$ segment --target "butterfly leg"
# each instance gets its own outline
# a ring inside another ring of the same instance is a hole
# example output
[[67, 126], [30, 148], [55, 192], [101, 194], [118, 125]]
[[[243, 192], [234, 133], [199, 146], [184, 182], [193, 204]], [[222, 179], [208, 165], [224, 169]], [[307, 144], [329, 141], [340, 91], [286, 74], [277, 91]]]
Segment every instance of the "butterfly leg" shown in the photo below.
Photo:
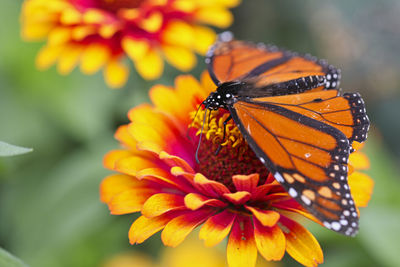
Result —
[[[223, 123], [223, 137], [221, 142], [222, 144], [225, 139], [226, 131], [226, 129], [227, 123], [232, 119], [231, 115], [229, 115], [229, 116]], [[215, 153], [215, 155], [218, 155], [219, 151], [222, 149], [222, 145], [220, 143]]]

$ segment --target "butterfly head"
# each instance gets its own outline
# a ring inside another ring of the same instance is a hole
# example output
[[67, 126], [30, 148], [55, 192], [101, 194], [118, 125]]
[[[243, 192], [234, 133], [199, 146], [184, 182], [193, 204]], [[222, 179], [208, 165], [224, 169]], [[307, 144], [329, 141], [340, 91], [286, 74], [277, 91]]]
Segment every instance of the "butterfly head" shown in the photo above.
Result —
[[203, 103], [204, 107], [208, 109], [213, 110], [217, 110], [220, 108], [226, 108], [227, 110], [227, 106], [233, 104], [236, 100], [237, 95], [238, 91], [244, 85], [242, 82], [238, 82], [234, 81], [236, 82], [229, 82], [223, 83], [218, 87], [216, 91], [211, 93]]

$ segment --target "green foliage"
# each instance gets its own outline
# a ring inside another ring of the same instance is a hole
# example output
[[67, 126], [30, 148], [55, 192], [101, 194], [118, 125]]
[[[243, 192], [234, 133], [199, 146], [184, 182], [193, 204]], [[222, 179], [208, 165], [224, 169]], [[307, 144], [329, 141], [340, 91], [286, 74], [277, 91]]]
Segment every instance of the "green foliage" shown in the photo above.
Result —
[[14, 256], [5, 250], [1, 248], [0, 249], [0, 266], [11, 267], [29, 267], [19, 259]]
[[33, 149], [12, 145], [2, 141], [0, 141], [0, 156], [12, 156], [24, 154], [28, 153], [33, 151]]

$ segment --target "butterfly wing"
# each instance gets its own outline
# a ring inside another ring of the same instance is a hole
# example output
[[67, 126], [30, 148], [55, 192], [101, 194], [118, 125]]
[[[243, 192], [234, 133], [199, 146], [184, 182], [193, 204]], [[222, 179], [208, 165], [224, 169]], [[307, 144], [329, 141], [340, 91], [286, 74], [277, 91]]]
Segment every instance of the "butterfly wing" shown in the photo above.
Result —
[[255, 44], [243, 41], [233, 40], [225, 34], [225, 38], [222, 38], [214, 44], [208, 53], [206, 60], [209, 72], [215, 84], [219, 85], [225, 82], [238, 80], [250, 85], [251, 90], [246, 90], [240, 93], [241, 96], [247, 96], [252, 97], [259, 96], [282, 95], [302, 92], [309, 90], [336, 89], [339, 85], [340, 75], [340, 71], [323, 60], [319, 60], [309, 55], [302, 56], [296, 53], [279, 49], [274, 46], [269, 46], [262, 44]]
[[[350, 151], [350, 145], [347, 135], [332, 125], [341, 122], [330, 119], [329, 123], [325, 120], [303, 111], [302, 107], [306, 106], [308, 102], [317, 99], [316, 104], [328, 106], [335, 97], [344, 101], [351, 102], [346, 96], [341, 97], [333, 94], [337, 90], [329, 90], [329, 97], [324, 91], [294, 95], [297, 100], [283, 101], [291, 98], [272, 97], [260, 99], [240, 99], [228, 107], [233, 118], [249, 145], [264, 164], [290, 195], [324, 224], [328, 228], [346, 235], [355, 235], [358, 230], [358, 216], [347, 181], [347, 163]], [[331, 111], [341, 112], [342, 106], [331, 107]], [[354, 109], [350, 109], [349, 114], [354, 118], [360, 114], [351, 114]], [[315, 107], [307, 106], [308, 111]], [[296, 105], [302, 108], [295, 109]], [[353, 129], [357, 126], [348, 126]], [[316, 112], [322, 108], [317, 107]]]

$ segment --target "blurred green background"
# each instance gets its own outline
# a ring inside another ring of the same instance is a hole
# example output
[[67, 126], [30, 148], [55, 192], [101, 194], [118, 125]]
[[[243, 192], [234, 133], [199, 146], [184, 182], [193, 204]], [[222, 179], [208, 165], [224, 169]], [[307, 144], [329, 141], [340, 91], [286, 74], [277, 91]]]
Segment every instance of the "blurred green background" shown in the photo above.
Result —
[[[19, 16], [22, 0], [8, 1], [0, 1], [0, 39], [0, 141], [34, 148], [34, 152], [26, 155], [0, 159], [0, 246], [34, 267], [51, 266], [97, 266], [116, 253], [129, 250], [140, 250], [155, 256], [161, 247], [159, 234], [139, 246], [129, 246], [127, 234], [129, 227], [136, 215], [110, 216], [106, 206], [99, 201], [98, 185], [109, 172], [102, 168], [102, 156], [111, 149], [119, 146], [112, 136], [118, 125], [127, 122], [126, 113], [131, 107], [148, 100], [147, 91], [154, 83], [172, 85], [174, 77], [180, 72], [168, 67], [161, 80], [157, 82], [146, 82], [133, 73], [124, 89], [113, 91], [105, 86], [101, 73], [87, 77], [76, 70], [69, 77], [56, 74], [55, 68], [42, 72], [35, 69], [34, 60], [41, 43], [26, 43], [21, 40], [19, 32]], [[369, 206], [361, 210], [361, 230], [357, 238], [348, 238], [311, 224], [310, 228], [320, 242], [325, 254], [325, 266], [400, 266], [400, 181], [399, 177], [400, 147], [400, 0], [311, 1], [301, 0], [249, 0], [234, 9], [235, 21], [231, 29], [239, 39], [272, 43], [282, 47], [328, 59], [330, 63], [342, 69], [342, 87], [344, 91], [359, 91], [365, 99], [372, 126], [366, 149], [371, 161], [370, 175], [375, 181], [375, 191]], [[197, 76], [206, 67], [200, 57], [200, 65], [191, 73]], [[290, 257], [284, 257], [283, 266], [298, 266]]]

